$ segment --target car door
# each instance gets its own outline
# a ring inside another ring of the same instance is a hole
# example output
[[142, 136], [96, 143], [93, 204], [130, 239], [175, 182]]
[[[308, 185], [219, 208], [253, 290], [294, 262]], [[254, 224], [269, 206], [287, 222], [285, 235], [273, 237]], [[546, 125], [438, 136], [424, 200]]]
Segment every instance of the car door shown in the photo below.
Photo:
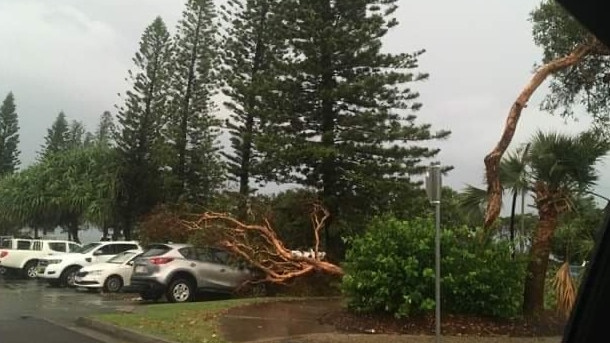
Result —
[[195, 263], [195, 271], [198, 282], [200, 288], [219, 289], [223, 289], [227, 287], [222, 285], [227, 282], [223, 281], [227, 278], [227, 267], [219, 262], [219, 261], [210, 248], [195, 248], [196, 260], [192, 261]]
[[244, 267], [243, 263], [238, 263], [227, 251], [220, 249], [211, 249], [211, 250], [215, 257], [216, 261], [222, 265], [224, 270], [219, 281], [219, 286], [234, 289], [238, 287], [244, 283], [248, 279], [249, 275], [248, 270]]

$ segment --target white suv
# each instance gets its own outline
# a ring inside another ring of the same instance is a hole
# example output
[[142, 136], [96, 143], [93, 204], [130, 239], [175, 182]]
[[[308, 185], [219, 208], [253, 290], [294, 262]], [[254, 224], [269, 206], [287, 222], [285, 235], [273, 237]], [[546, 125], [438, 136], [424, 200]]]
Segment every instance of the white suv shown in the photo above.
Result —
[[38, 261], [37, 274], [38, 278], [46, 280], [52, 286], [67, 286], [74, 287], [76, 273], [83, 267], [98, 263], [105, 262], [112, 257], [127, 250], [141, 250], [140, 245], [135, 241], [111, 241], [109, 242], [100, 242], [90, 243], [84, 246], [77, 252], [42, 258]]
[[[44, 257], [76, 251], [82, 246], [74, 242], [61, 240], [30, 240], [16, 239], [13, 244], [4, 244], [15, 248], [7, 249], [0, 248], [0, 266], [10, 270], [21, 271], [23, 276], [29, 278], [35, 278], [37, 265], [39, 259]], [[5, 242], [11, 243], [10, 240]]]

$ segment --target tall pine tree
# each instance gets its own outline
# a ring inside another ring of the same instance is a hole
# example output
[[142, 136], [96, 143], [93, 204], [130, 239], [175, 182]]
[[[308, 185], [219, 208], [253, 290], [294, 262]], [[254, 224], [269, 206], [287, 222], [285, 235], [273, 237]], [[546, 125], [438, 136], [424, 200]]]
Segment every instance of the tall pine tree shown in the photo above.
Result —
[[261, 131], [261, 125], [264, 121], [263, 117], [270, 109], [262, 99], [268, 100], [273, 96], [271, 92], [274, 83], [273, 70], [276, 55], [281, 50], [278, 38], [278, 32], [274, 28], [274, 23], [277, 17], [278, 0], [242, 0], [230, 2], [222, 13], [225, 21], [229, 23], [226, 35], [223, 41], [223, 68], [226, 86], [222, 91], [231, 99], [224, 104], [232, 113], [226, 125], [231, 135], [232, 153], [222, 153], [228, 159], [228, 171], [231, 178], [239, 183], [239, 192], [244, 200], [254, 191], [250, 185], [253, 178], [259, 178], [258, 163], [259, 158], [256, 146], [257, 136]]
[[14, 172], [19, 163], [19, 156], [20, 152], [18, 148], [19, 140], [19, 132], [18, 119], [16, 111], [15, 99], [11, 91], [5, 98], [0, 108], [0, 176]]
[[217, 80], [217, 27], [214, 22], [216, 16], [212, 0], [188, 0], [179, 25], [175, 45], [174, 72], [172, 76], [172, 116], [166, 131], [167, 139], [171, 146], [171, 156], [175, 156], [170, 163], [174, 182], [170, 198], [174, 201], [186, 201], [202, 204], [208, 203], [222, 180], [223, 172], [218, 156], [218, 148], [216, 144], [219, 123], [213, 116], [213, 107], [211, 99]]
[[43, 150], [39, 153], [41, 158], [43, 159], [57, 152], [64, 151], [68, 149], [70, 145], [69, 141], [69, 137], [70, 129], [65, 113], [61, 111], [56, 118], [51, 127], [47, 130], [47, 134], [45, 137], [45, 143], [43, 146]]
[[113, 139], [113, 135], [115, 132], [115, 128], [112, 115], [109, 111], [104, 111], [100, 117], [98, 127], [94, 138], [99, 144], [106, 145], [111, 145]]
[[145, 29], [140, 42], [138, 51], [133, 59], [135, 70], [127, 72], [133, 88], [127, 92], [124, 106], [119, 108], [117, 133], [115, 139], [122, 166], [122, 182], [125, 186], [121, 201], [122, 202], [123, 232], [126, 238], [130, 237], [132, 227], [137, 216], [149, 210], [161, 197], [159, 190], [160, 182], [157, 147], [163, 144], [161, 130], [166, 119], [165, 115], [168, 97], [167, 88], [168, 77], [171, 70], [171, 37], [162, 18], [158, 17]]
[[412, 194], [419, 185], [411, 180], [411, 175], [420, 174], [425, 170], [424, 160], [435, 156], [439, 150], [417, 145], [423, 142], [446, 137], [450, 132], [431, 132], [430, 125], [416, 123], [414, 112], [422, 106], [416, 101], [418, 94], [411, 89], [411, 83], [425, 79], [428, 75], [411, 72], [417, 65], [417, 59], [422, 52], [394, 55], [381, 52], [382, 38], [397, 22], [392, 16], [397, 7], [397, 0], [380, 1], [364, 0], [282, 0], [286, 40], [291, 42], [290, 54], [284, 54], [282, 85], [274, 90], [284, 100], [274, 105], [279, 107], [266, 130], [265, 142], [261, 145], [271, 177], [279, 176], [281, 181], [297, 183], [317, 190], [332, 214], [334, 229], [326, 237], [327, 249], [336, 256], [342, 253], [339, 229], [341, 220], [351, 220], [352, 224], [357, 224], [355, 219], [385, 211], [407, 194]]

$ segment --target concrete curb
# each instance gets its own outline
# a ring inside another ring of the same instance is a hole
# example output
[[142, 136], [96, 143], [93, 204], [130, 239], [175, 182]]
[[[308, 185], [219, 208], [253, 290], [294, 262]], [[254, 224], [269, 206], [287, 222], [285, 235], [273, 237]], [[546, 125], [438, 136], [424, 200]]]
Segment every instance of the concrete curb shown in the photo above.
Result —
[[133, 330], [87, 317], [79, 317], [76, 321], [77, 325], [101, 332], [107, 335], [135, 343], [176, 343], [176, 342], [150, 335]]

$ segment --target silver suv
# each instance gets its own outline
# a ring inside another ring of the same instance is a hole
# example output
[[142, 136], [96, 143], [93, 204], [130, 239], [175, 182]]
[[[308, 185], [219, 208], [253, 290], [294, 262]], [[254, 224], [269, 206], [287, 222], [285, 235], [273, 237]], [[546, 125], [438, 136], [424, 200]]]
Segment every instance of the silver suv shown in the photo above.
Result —
[[153, 244], [135, 261], [130, 285], [127, 291], [139, 293], [143, 300], [159, 300], [164, 294], [169, 302], [183, 302], [192, 301], [197, 291], [231, 293], [248, 281], [256, 279], [260, 275], [251, 268], [232, 259], [230, 254], [225, 250], [209, 247], [202, 248], [187, 244]]

